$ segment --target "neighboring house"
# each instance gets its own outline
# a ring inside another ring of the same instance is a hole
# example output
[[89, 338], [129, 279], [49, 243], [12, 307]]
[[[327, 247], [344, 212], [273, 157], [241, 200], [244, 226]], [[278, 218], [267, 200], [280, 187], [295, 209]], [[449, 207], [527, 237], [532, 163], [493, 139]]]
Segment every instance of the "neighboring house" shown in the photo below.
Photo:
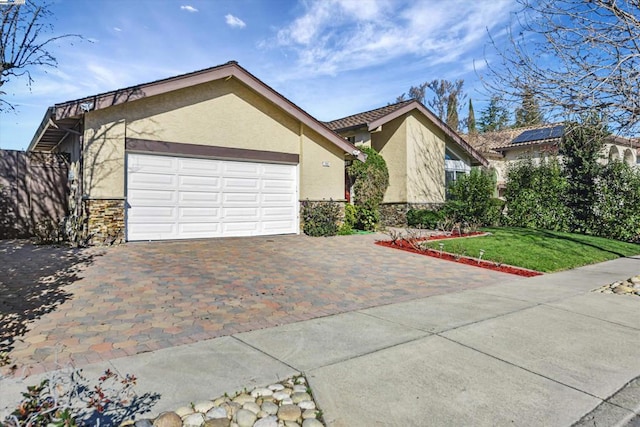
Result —
[[[498, 195], [502, 197], [506, 183], [508, 166], [514, 162], [525, 158], [529, 158], [538, 163], [541, 158], [556, 154], [559, 160], [563, 157], [558, 154], [559, 145], [564, 134], [564, 125], [560, 123], [535, 126], [509, 129], [501, 131], [480, 133], [465, 136], [468, 142], [488, 159], [492, 168], [496, 171]], [[639, 165], [640, 159], [639, 154], [640, 144], [633, 140], [615, 136], [611, 136], [605, 139], [601, 161], [603, 165], [612, 160], [621, 160], [631, 166]]]
[[488, 166], [488, 161], [465, 141], [458, 134], [418, 101], [409, 100], [327, 122], [327, 126], [357, 146], [363, 145], [370, 146], [381, 154], [386, 161], [389, 172], [389, 184], [381, 208], [382, 217], [386, 225], [397, 225], [406, 224], [406, 213], [409, 208], [432, 208], [445, 203], [447, 185], [461, 175], [469, 172], [473, 166]]
[[299, 201], [344, 201], [344, 162], [348, 159], [366, 159], [355, 147], [233, 61], [220, 66], [54, 105], [48, 109], [28, 149], [34, 151], [69, 153], [71, 160], [70, 172], [71, 210], [86, 216], [88, 232], [93, 242], [151, 240], [299, 233]]

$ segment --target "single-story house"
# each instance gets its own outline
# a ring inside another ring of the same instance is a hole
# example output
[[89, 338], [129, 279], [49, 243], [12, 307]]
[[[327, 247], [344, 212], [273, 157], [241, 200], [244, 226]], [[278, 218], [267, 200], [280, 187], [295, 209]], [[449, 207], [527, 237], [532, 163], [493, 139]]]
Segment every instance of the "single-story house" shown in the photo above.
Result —
[[382, 155], [386, 162], [389, 172], [389, 184], [381, 208], [381, 214], [386, 225], [406, 225], [406, 213], [409, 208], [434, 208], [446, 202], [446, 186], [462, 174], [469, 173], [473, 166], [488, 166], [489, 162], [442, 120], [417, 100], [408, 100], [372, 110], [352, 115], [328, 122], [325, 124], [357, 147], [363, 145], [370, 146]]
[[[559, 153], [559, 145], [564, 135], [565, 128], [562, 123], [554, 123], [527, 127], [507, 129], [500, 131], [480, 133], [466, 136], [467, 141], [485, 156], [489, 161], [497, 176], [497, 187], [498, 195], [502, 196], [506, 183], [508, 166], [514, 162], [524, 158], [529, 158], [536, 162], [549, 155], [556, 155], [559, 159], [563, 158]], [[620, 160], [631, 166], [640, 166], [640, 143], [634, 140], [617, 136], [608, 136], [605, 141], [602, 152], [601, 163], [605, 164], [609, 161]]]
[[86, 230], [94, 243], [120, 241], [154, 240], [299, 233], [299, 201], [344, 201], [344, 165], [346, 160], [365, 160], [363, 154], [353, 145], [233, 61], [222, 65], [182, 75], [57, 104], [49, 108], [31, 142], [28, 151], [69, 153], [71, 162], [69, 173], [71, 211], [86, 219]]

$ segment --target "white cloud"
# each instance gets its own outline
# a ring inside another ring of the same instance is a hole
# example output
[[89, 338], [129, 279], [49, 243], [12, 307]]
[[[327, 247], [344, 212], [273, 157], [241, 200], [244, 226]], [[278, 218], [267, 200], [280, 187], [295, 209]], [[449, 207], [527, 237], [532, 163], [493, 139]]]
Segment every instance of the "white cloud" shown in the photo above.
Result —
[[306, 6], [303, 14], [278, 31], [274, 43], [260, 43], [261, 47], [275, 44], [289, 51], [293, 51], [297, 57], [297, 75], [304, 76], [324, 74], [331, 75], [341, 72], [385, 64], [408, 55], [430, 64], [457, 63], [464, 56], [481, 53], [487, 29], [496, 28], [508, 21], [513, 2], [506, 0], [480, 0], [473, 2], [466, 0], [450, 0], [445, 2], [434, 0], [409, 0], [401, 4], [390, 0], [310, 0], [302, 4]]
[[117, 27], [113, 27], [113, 30], [117, 32], [121, 32], [122, 30], [121, 28]]
[[229, 14], [225, 15], [225, 20], [227, 24], [228, 25], [233, 28], [243, 28], [247, 25], [244, 21], [237, 17], [232, 15], [233, 14]]
[[198, 12], [198, 9], [190, 5], [184, 5], [180, 6], [180, 9], [183, 10], [193, 13]]

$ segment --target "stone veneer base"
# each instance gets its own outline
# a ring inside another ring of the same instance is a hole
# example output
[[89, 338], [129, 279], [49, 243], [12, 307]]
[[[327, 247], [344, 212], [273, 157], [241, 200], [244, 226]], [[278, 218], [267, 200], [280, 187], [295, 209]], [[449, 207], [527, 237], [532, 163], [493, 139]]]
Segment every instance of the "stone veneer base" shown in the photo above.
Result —
[[91, 199], [83, 201], [87, 218], [87, 231], [89, 238], [89, 243], [93, 245], [107, 245], [124, 243], [125, 237], [125, 201], [122, 199]]

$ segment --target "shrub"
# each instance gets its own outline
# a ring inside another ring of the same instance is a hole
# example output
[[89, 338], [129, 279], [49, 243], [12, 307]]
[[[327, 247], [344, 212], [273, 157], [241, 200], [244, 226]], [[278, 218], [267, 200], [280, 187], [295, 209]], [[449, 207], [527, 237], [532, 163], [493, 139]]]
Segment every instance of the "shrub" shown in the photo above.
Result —
[[621, 161], [610, 163], [603, 168], [598, 183], [597, 200], [594, 210], [596, 218], [593, 231], [597, 235], [604, 237], [633, 242], [640, 242], [640, 184], [640, 171], [636, 170]]
[[438, 224], [443, 220], [443, 215], [438, 211], [434, 211], [426, 209], [410, 209], [407, 213], [407, 222], [409, 227], [422, 228], [434, 230], [438, 227]]
[[359, 205], [369, 204], [372, 207], [377, 207], [382, 201], [387, 188], [389, 184], [389, 175], [386, 163], [383, 157], [371, 147], [361, 147], [360, 150], [368, 156], [365, 162], [355, 161], [346, 169], [354, 184], [354, 204]]
[[371, 231], [375, 231], [380, 218], [379, 210], [377, 208], [372, 208], [366, 205], [356, 205], [356, 223], [355, 228], [360, 230]]
[[537, 166], [530, 158], [521, 160], [510, 166], [507, 173], [507, 184], [505, 192], [507, 211], [507, 217], [504, 221], [509, 225], [523, 227], [561, 231], [568, 231], [571, 220], [571, 212], [564, 202], [568, 183], [561, 165], [555, 157], [542, 160]]
[[313, 202], [306, 200], [301, 203], [302, 209], [303, 232], [308, 235], [316, 237], [321, 236], [335, 236], [338, 232], [338, 222], [340, 218], [340, 207], [338, 202], [331, 201]]
[[368, 147], [362, 147], [361, 151], [367, 155], [367, 160], [364, 162], [355, 161], [346, 169], [353, 183], [354, 195], [354, 204], [357, 208], [356, 219], [356, 227], [360, 229], [369, 230], [375, 230], [379, 221], [380, 216], [379, 211], [379, 206], [383, 199], [387, 188], [389, 184], [389, 174], [384, 158], [372, 148]]
[[489, 209], [486, 214], [485, 225], [495, 226], [499, 226], [503, 225], [505, 218], [504, 214], [503, 214], [505, 206], [505, 201], [501, 199], [497, 198], [490, 198], [490, 205]]
[[137, 397], [133, 389], [136, 383], [136, 377], [129, 375], [122, 377], [108, 369], [93, 386], [86, 379], [78, 369], [56, 371], [36, 386], [29, 386], [23, 394], [23, 399], [16, 410], [4, 420], [4, 425], [10, 427], [35, 426], [51, 426], [56, 427], [86, 425], [100, 425], [102, 421], [106, 425], [117, 425], [134, 415], [136, 411], [144, 411], [158, 397], [147, 393]]
[[491, 207], [491, 200], [495, 186], [494, 175], [490, 171], [483, 169], [472, 169], [470, 175], [464, 175], [450, 186], [449, 193], [451, 198], [444, 206], [445, 211], [444, 216], [452, 216], [457, 221], [478, 224], [485, 224], [487, 221], [487, 215]]

